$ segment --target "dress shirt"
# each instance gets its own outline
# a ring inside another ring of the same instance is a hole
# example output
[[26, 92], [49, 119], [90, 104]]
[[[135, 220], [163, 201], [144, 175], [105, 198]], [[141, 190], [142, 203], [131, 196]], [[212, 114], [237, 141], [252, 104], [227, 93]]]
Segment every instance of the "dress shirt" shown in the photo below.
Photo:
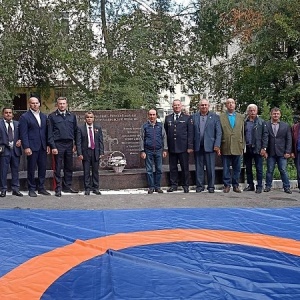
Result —
[[40, 127], [41, 127], [41, 122], [40, 113], [39, 109], [38, 111], [33, 111], [31, 108], [30, 110], [33, 114], [37, 121]]

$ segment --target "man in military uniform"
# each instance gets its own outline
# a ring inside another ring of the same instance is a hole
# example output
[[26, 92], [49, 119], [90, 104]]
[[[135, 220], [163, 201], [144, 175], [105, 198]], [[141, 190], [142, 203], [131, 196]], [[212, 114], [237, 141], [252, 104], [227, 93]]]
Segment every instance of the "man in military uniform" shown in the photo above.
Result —
[[[76, 149], [77, 123], [76, 117], [74, 114], [67, 110], [67, 99], [64, 97], [59, 97], [57, 100], [57, 107], [59, 108], [48, 116], [48, 143], [54, 156], [55, 162], [54, 174], [55, 182], [55, 196], [61, 197], [61, 191], [72, 193], [78, 193], [71, 188], [72, 181], [73, 165], [73, 153]], [[63, 182], [61, 182], [61, 170], [63, 166], [64, 174]]]
[[165, 123], [164, 125], [167, 136], [168, 149], [169, 153], [170, 181], [170, 188], [166, 191], [171, 192], [176, 191], [178, 186], [178, 161], [180, 165], [182, 173], [182, 185], [185, 193], [189, 193], [189, 153], [193, 152], [193, 125], [192, 118], [188, 115], [182, 113], [182, 105], [180, 100], [177, 99], [173, 101], [173, 113], [169, 115], [165, 118]]

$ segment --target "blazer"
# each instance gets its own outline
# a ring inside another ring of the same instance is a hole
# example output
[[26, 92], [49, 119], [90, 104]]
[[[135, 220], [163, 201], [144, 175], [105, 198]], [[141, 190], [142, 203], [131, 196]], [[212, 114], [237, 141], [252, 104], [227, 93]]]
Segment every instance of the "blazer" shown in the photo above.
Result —
[[[6, 126], [4, 119], [1, 119], [0, 122], [0, 145], [6, 145], [4, 153], [0, 154], [3, 156], [9, 156], [11, 150], [9, 146], [8, 134]], [[19, 122], [14, 120], [13, 119], [14, 133], [14, 143], [13, 150], [16, 156], [21, 156], [22, 154], [21, 147], [17, 147], [15, 146], [16, 142], [20, 139], [19, 130]]]
[[[221, 141], [222, 133], [219, 115], [215, 113], [210, 111], [207, 116], [207, 120], [205, 124], [204, 133], [204, 151], [207, 152], [212, 152], [214, 151], [214, 147], [220, 147]], [[192, 115], [194, 128], [194, 151], [200, 151], [200, 120], [201, 116], [199, 112], [196, 113]]]
[[23, 149], [29, 148], [33, 151], [38, 151], [41, 149], [46, 150], [47, 146], [47, 117], [44, 113], [40, 113], [41, 125], [40, 127], [36, 119], [31, 110], [29, 110], [20, 116], [19, 123], [20, 137], [22, 141], [22, 145]]
[[241, 113], [236, 113], [236, 120], [234, 128], [232, 128], [229, 122], [228, 116], [227, 113], [223, 113], [220, 115], [220, 119], [222, 131], [221, 152], [222, 155], [242, 155], [245, 147], [244, 130], [244, 117]]
[[[86, 160], [88, 157], [88, 133], [86, 123], [85, 124], [79, 127], [78, 126], [76, 142], [77, 150], [77, 154], [78, 156], [83, 155], [83, 160]], [[93, 123], [94, 130], [94, 134], [95, 150], [94, 148], [95, 153], [95, 157], [97, 161], [100, 159], [100, 155], [104, 155], [104, 150], [103, 135], [101, 127], [94, 124]]]
[[295, 156], [296, 158], [298, 154], [297, 148], [297, 144], [299, 135], [300, 126], [300, 122], [297, 123], [292, 126], [292, 138], [293, 148], [293, 152]]
[[267, 152], [269, 156], [284, 156], [284, 154], [288, 153], [289, 155], [292, 151], [292, 139], [291, 128], [287, 123], [280, 121], [278, 131], [276, 137], [274, 135], [272, 127], [271, 121], [269, 121], [265, 124], [267, 125], [269, 141], [268, 142]]
[[[251, 142], [252, 150], [254, 154], [260, 154], [261, 149], [267, 148], [268, 142], [268, 132], [267, 128], [266, 123], [264, 120], [259, 117], [256, 117], [254, 121], [253, 128], [251, 134]], [[246, 134], [246, 126], [247, 118], [245, 121], [245, 136]]]
[[174, 121], [174, 112], [165, 118], [164, 128], [167, 136], [168, 151], [172, 153], [180, 153], [187, 152], [187, 149], [193, 149], [193, 143], [194, 135], [193, 130], [194, 130], [193, 126], [193, 122], [192, 118], [188, 115], [181, 113], [178, 120]]

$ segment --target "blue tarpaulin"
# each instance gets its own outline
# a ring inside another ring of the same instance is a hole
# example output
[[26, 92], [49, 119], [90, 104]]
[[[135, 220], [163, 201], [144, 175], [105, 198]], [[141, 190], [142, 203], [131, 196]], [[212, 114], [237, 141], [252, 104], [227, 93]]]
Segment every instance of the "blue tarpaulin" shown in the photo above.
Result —
[[300, 208], [272, 209], [163, 209], [84, 211], [78, 210], [0, 210], [0, 291], [1, 299], [136, 299], [198, 299], [213, 300], [222, 299], [229, 300], [300, 299]]

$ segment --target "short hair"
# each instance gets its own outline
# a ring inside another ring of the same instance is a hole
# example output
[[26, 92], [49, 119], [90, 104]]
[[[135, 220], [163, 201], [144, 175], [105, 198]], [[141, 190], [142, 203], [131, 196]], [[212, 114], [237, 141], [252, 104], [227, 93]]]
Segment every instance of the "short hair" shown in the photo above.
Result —
[[270, 113], [276, 112], [279, 111], [280, 113], [280, 109], [277, 107], [275, 107], [271, 109]]
[[58, 97], [56, 101], [57, 101], [57, 102], [61, 100], [65, 100], [67, 103], [67, 98], [62, 96]]
[[2, 112], [3, 114], [5, 110], [8, 109], [12, 110], [13, 113], [13, 108], [11, 107], [3, 107]]
[[149, 112], [153, 110], [153, 112], [154, 110], [157, 116], [157, 110], [154, 108], [152, 108], [148, 110], [148, 115], [149, 113]]
[[91, 115], [91, 114], [95, 117], [94, 113], [91, 111], [87, 111], [84, 116], [85, 118], [89, 115]]
[[256, 104], [249, 104], [247, 107], [246, 111], [248, 114], [249, 109], [252, 107], [254, 107], [257, 111], [258, 109], [258, 108]]

